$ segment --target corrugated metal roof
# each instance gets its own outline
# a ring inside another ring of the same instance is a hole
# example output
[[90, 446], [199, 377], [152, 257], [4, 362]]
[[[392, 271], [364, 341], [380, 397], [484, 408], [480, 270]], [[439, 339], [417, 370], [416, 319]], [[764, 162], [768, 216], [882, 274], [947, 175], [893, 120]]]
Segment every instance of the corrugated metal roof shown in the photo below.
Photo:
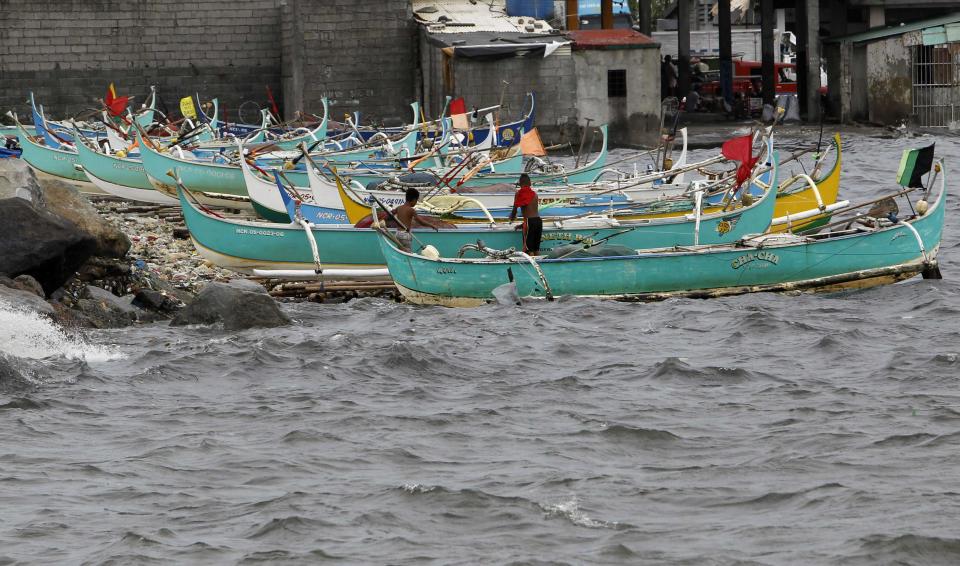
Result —
[[874, 41], [905, 34], [911, 32], [918, 31], [954, 23], [960, 22], [960, 11], [949, 15], [910, 23], [896, 26], [874, 29], [868, 31], [835, 38], [828, 38], [823, 41], [827, 43], [838, 43], [845, 42], [860, 43]]
[[650, 37], [631, 29], [600, 29], [598, 30], [583, 30], [569, 31], [566, 35], [574, 40], [573, 50], [588, 49], [605, 49], [655, 47], [659, 44]]
[[432, 33], [508, 32], [531, 33], [548, 33], [553, 29], [547, 22], [529, 17], [516, 17], [507, 15], [505, 0], [480, 0], [475, 3], [465, 0], [412, 0], [412, 8], [415, 19]]

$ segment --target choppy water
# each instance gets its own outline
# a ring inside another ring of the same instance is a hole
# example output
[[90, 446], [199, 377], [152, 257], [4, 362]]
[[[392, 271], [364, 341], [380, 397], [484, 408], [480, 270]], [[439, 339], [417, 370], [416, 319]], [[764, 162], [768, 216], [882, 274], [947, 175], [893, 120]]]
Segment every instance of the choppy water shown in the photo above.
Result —
[[[454, 310], [363, 300], [343, 305], [289, 305], [297, 323], [289, 328], [235, 333], [160, 325], [67, 337], [42, 320], [0, 306], [0, 348], [24, 376], [0, 382], [0, 563], [342, 563], [865, 564], [954, 564], [960, 562], [960, 323], [958, 200], [951, 195], [942, 259], [943, 281], [916, 280], [868, 291], [830, 295], [762, 295], [637, 305], [566, 298], [556, 303]], [[900, 150], [932, 139], [888, 140], [850, 135], [841, 195], [856, 200], [891, 188]], [[937, 137], [938, 151], [960, 164], [960, 142]]]

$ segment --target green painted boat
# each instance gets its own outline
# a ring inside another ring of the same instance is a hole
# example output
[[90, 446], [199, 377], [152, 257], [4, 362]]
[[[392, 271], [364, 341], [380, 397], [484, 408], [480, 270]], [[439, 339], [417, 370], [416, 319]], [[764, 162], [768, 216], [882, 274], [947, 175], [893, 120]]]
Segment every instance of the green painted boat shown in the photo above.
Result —
[[[747, 234], [763, 232], [770, 223], [776, 198], [772, 190], [749, 206], [724, 213], [704, 215], [698, 220], [691, 216], [649, 219], [622, 223], [606, 218], [589, 218], [545, 222], [542, 246], [544, 250], [575, 242], [590, 242], [608, 238], [617, 244], [638, 248], [709, 243], [733, 242]], [[202, 209], [192, 202], [187, 192], [180, 189], [179, 196], [185, 221], [197, 250], [205, 258], [222, 267], [244, 273], [262, 270], [312, 269], [315, 264], [307, 236], [302, 225], [246, 221], [224, 218]], [[355, 228], [351, 225], [320, 224], [310, 226], [323, 266], [339, 268], [360, 267], [382, 267], [385, 262], [374, 230]], [[485, 225], [427, 231], [415, 230], [416, 236], [445, 255], [454, 255], [463, 245], [482, 240], [494, 248], [521, 247], [521, 233], [514, 224], [505, 223], [494, 226]], [[777, 165], [768, 173], [776, 187]]]
[[[380, 242], [392, 278], [406, 299], [412, 303], [454, 306], [474, 306], [495, 300], [495, 290], [513, 281], [513, 285], [496, 291], [512, 297], [551, 298], [564, 295], [595, 296], [636, 300], [656, 300], [674, 296], [708, 297], [766, 291], [841, 290], [895, 282], [921, 273], [925, 276], [938, 277], [937, 257], [943, 228], [946, 190], [945, 173], [940, 176], [940, 190], [936, 201], [924, 214], [892, 222], [884, 219], [867, 223], [853, 219], [837, 231], [814, 235], [768, 234], [742, 238], [733, 244], [639, 250], [635, 254], [600, 257], [533, 258], [516, 254], [506, 259], [480, 259], [434, 258], [399, 250], [391, 239], [381, 235]], [[924, 210], [918, 201], [915, 210]]]
[[85, 139], [78, 135], [75, 139], [79, 161], [88, 179], [106, 193], [129, 200], [159, 204], [179, 204], [176, 199], [155, 189], [148, 179], [142, 163], [139, 159], [107, 154], [90, 147]]
[[19, 129], [19, 139], [22, 150], [22, 158], [32, 167], [40, 172], [74, 181], [89, 182], [89, 180], [82, 170], [77, 167], [79, 163], [78, 152], [64, 149], [53, 149], [39, 143], [17, 122]]

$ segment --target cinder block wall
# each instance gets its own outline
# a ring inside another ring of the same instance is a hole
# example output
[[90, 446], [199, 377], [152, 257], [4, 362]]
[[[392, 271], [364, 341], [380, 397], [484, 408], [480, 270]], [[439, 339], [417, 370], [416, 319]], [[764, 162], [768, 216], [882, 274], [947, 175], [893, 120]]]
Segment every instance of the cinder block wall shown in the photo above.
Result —
[[94, 98], [103, 97], [108, 83], [115, 82], [119, 94], [132, 94], [142, 103], [153, 84], [172, 110], [180, 97], [199, 92], [202, 98], [217, 96], [235, 121], [237, 108], [245, 99], [264, 104], [268, 84], [278, 100], [282, 98], [279, 69], [281, 57], [279, 0], [1, 0], [0, 5], [0, 109], [14, 108], [23, 114], [28, 93], [32, 89], [50, 117], [59, 118], [96, 105]]
[[298, 109], [321, 113], [320, 100], [325, 93], [333, 99], [335, 111], [362, 110], [368, 118], [410, 120], [408, 106], [414, 97], [414, 31], [409, 0], [378, 0], [370, 3], [353, 0], [0, 0], [0, 111], [14, 109], [24, 115], [29, 91], [33, 90], [51, 118], [61, 118], [94, 106], [112, 81], [120, 94], [135, 94], [137, 102], [143, 102], [153, 84], [173, 111], [180, 97], [199, 92], [203, 100], [218, 96], [229, 120], [236, 121], [239, 104], [249, 100], [265, 107], [267, 85], [287, 115]]
[[362, 2], [355, 0], [285, 0], [282, 12], [282, 27], [288, 47], [283, 50], [283, 80], [285, 92], [289, 99], [303, 103], [287, 105], [287, 115], [300, 106], [314, 112], [319, 112], [323, 95], [329, 97], [333, 116], [339, 120], [343, 114], [361, 110], [363, 123], [386, 123], [390, 125], [410, 122], [411, 116], [408, 104], [414, 101], [416, 33], [409, 0], [382, 0]]

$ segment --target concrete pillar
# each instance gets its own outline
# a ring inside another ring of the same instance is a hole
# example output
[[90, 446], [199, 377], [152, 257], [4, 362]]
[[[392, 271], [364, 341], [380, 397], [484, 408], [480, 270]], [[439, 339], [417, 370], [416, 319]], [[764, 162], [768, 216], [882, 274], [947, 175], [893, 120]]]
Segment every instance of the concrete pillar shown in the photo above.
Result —
[[579, 15], [578, 0], [566, 0], [565, 10], [566, 18], [566, 30], [579, 30]]
[[733, 105], [733, 85], [732, 40], [731, 27], [730, 4], [730, 0], [718, 0], [719, 49], [720, 65], [720, 79], [723, 96], [727, 103]]
[[613, 13], [612, 0], [601, 0], [601, 29], [613, 29]]
[[775, 54], [775, 60], [778, 62], [783, 62], [783, 58], [781, 52], [780, 43], [785, 32], [785, 20], [786, 10], [782, 8], [775, 10], [776, 21], [775, 36], [776, 45]]
[[776, 98], [774, 76], [775, 70], [774, 47], [774, 37], [775, 17], [773, 4], [774, 0], [761, 0], [761, 29], [762, 77], [763, 103], [773, 105]]
[[847, 34], [847, 8], [845, 3], [841, 2], [832, 2], [829, 16], [830, 18], [830, 36], [837, 37], [842, 36]]
[[678, 0], [678, 9], [677, 13], [678, 25], [678, 58], [677, 62], [678, 72], [677, 98], [681, 99], [689, 93], [690, 89], [690, 2], [693, 0]]
[[640, 32], [651, 37], [652, 33], [652, 0], [639, 0], [638, 5], [638, 23]]
[[885, 15], [885, 10], [884, 6], [869, 6], [869, 28], [871, 29], [886, 26]]
[[820, 102], [820, 56], [821, 50], [819, 34], [820, 21], [819, 0], [804, 0], [806, 11], [806, 35], [805, 39], [806, 45], [806, 88], [805, 93], [800, 93], [801, 96], [805, 96], [807, 103], [807, 120], [811, 122], [819, 120], [821, 111]]
[[301, 0], [287, 0], [286, 4], [282, 6], [281, 20], [288, 22], [292, 30], [292, 41], [284, 42], [282, 51], [281, 64], [282, 72], [281, 81], [282, 95], [284, 102], [284, 120], [293, 120], [295, 112], [304, 110], [304, 64], [306, 59], [303, 42], [303, 20], [301, 12]]

